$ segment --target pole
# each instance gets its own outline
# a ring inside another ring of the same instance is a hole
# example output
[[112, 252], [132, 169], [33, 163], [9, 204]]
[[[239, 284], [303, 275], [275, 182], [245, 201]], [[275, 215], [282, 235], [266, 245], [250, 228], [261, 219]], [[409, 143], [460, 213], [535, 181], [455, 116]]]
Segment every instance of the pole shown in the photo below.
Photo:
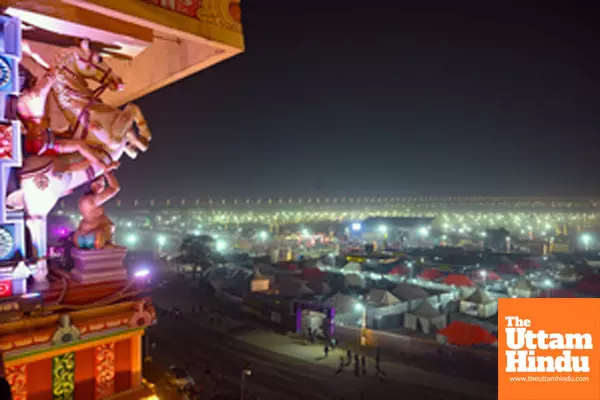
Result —
[[244, 400], [245, 396], [244, 397], [245, 391], [245, 379], [246, 373], [245, 369], [243, 369], [241, 375], [241, 387], [240, 396], [240, 400]]
[[365, 347], [366, 343], [366, 339], [367, 319], [367, 310], [366, 305], [363, 309], [362, 314], [361, 328], [360, 337], [360, 345]]

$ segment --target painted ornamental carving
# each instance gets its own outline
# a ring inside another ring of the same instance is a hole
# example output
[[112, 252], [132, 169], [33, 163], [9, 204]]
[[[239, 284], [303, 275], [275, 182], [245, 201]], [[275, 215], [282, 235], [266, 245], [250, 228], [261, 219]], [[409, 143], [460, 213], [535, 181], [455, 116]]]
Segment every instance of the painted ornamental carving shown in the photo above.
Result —
[[129, 321], [129, 326], [133, 328], [134, 327], [139, 327], [148, 326], [154, 323], [156, 318], [155, 314], [153, 309], [149, 310], [144, 299], [135, 304], [135, 310], [132, 316]]
[[95, 361], [96, 365], [95, 370], [95, 376], [96, 384], [95, 388], [96, 392], [96, 399], [101, 399], [113, 395], [115, 391], [115, 385], [114, 381], [115, 375], [115, 346], [114, 342], [101, 344], [95, 348]]
[[59, 322], [59, 326], [60, 326], [54, 334], [51, 342], [55, 345], [66, 344], [80, 339], [80, 332], [78, 328], [71, 324], [70, 318], [66, 313], [60, 316]]
[[196, 18], [205, 23], [233, 32], [240, 34], [242, 33], [241, 18], [241, 9], [239, 0], [144, 0], [145, 2], [189, 17]]
[[27, 400], [27, 364], [23, 364], [11, 367], [7, 367], [6, 372], [6, 379], [10, 385], [13, 398], [13, 400]]
[[71, 352], [54, 357], [52, 364], [52, 395], [54, 400], [73, 400], [75, 393], [75, 353]]
[[[117, 194], [119, 187], [112, 171], [119, 167], [119, 159], [126, 153], [131, 159], [148, 149], [151, 135], [143, 115], [138, 107], [130, 102], [122, 109], [107, 105], [100, 98], [106, 90], [117, 91], [124, 87], [123, 81], [91, 47], [87, 40], [81, 40], [79, 46], [59, 50], [50, 64], [38, 57], [33, 57], [47, 71], [42, 77], [37, 77], [23, 67], [22, 91], [16, 106], [19, 118], [24, 128], [25, 160], [19, 174], [20, 187], [8, 194], [7, 205], [13, 210], [24, 210], [27, 224], [38, 258], [41, 262], [40, 271], [46, 272], [45, 264], [47, 255], [46, 233], [46, 218], [60, 199], [82, 185], [90, 184], [90, 190], [79, 203], [83, 219], [76, 236], [78, 247], [84, 249], [101, 249], [112, 243], [113, 225], [104, 214], [101, 206]], [[93, 89], [88, 81], [95, 81], [99, 86]], [[59, 110], [53, 113], [47, 110]]]
[[12, 134], [12, 127], [9, 125], [0, 125], [0, 159], [12, 160], [13, 156], [12, 149], [13, 149]]

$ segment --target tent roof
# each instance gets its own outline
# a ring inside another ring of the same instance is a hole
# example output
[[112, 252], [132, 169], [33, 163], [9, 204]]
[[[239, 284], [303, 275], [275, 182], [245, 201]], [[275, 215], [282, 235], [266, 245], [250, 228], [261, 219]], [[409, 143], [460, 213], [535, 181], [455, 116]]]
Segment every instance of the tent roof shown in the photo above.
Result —
[[458, 274], [451, 274], [453, 275], [448, 275], [443, 281], [444, 284], [458, 286], [458, 287], [463, 286], [470, 287], [474, 286], [474, 284], [466, 275]]
[[522, 275], [517, 281], [515, 287], [516, 289], [525, 290], [534, 290], [536, 289], [532, 283], [526, 278]]
[[414, 310], [410, 311], [410, 313], [419, 317], [428, 318], [434, 318], [444, 315], [435, 308], [427, 300], [423, 300]]
[[472, 276], [473, 279], [475, 280], [484, 281], [482, 280], [489, 281], [495, 281], [502, 280], [502, 279], [496, 272], [488, 270], [480, 269], [482, 270], [477, 270], [473, 271]]
[[454, 321], [448, 326], [438, 332], [447, 337], [449, 343], [455, 345], [468, 346], [480, 344], [492, 344], [498, 340], [481, 326], [459, 321]]
[[396, 265], [387, 273], [390, 275], [408, 275], [410, 271], [409, 268], [404, 265]]
[[331, 307], [335, 309], [336, 313], [341, 314], [352, 312], [355, 310], [355, 306], [358, 302], [358, 300], [350, 296], [341, 293], [337, 293], [331, 297], [324, 302], [324, 305]]
[[404, 301], [411, 300], [420, 299], [429, 297], [429, 294], [425, 290], [418, 286], [405, 283], [399, 283], [392, 291], [393, 295], [397, 298]]
[[368, 302], [378, 305], [392, 305], [401, 301], [393, 295], [393, 294], [386, 290], [382, 289], [371, 289], [368, 294], [366, 298]]
[[279, 282], [276, 286], [280, 294], [284, 296], [294, 296], [309, 295], [314, 294], [314, 291], [309, 288], [305, 282], [297, 279], [286, 279]]
[[344, 271], [359, 271], [361, 270], [361, 266], [359, 263], [353, 262], [349, 262], [341, 269]]
[[430, 268], [422, 271], [418, 276], [420, 278], [428, 280], [434, 280], [443, 277], [443, 274], [439, 271], [436, 269]]
[[314, 293], [319, 294], [326, 294], [330, 292], [331, 292], [331, 287], [325, 282], [321, 280], [315, 279], [311, 279], [306, 282], [307, 287], [311, 289]]
[[477, 288], [466, 300], [466, 301], [479, 304], [487, 304], [495, 302], [496, 300], [492, 298], [489, 294], [480, 288]]
[[306, 269], [302, 269], [302, 274], [305, 278], [310, 279], [323, 278], [327, 276], [327, 272], [321, 270], [317, 268], [304, 268]]
[[348, 274], [350, 275], [345, 275], [344, 278], [345, 285], [350, 286], [363, 286], [365, 282], [365, 280], [361, 275], [355, 274]]
[[519, 267], [517, 265], [511, 264], [501, 264], [496, 267], [496, 271], [503, 274], [518, 275], [524, 275], [524, 271]]

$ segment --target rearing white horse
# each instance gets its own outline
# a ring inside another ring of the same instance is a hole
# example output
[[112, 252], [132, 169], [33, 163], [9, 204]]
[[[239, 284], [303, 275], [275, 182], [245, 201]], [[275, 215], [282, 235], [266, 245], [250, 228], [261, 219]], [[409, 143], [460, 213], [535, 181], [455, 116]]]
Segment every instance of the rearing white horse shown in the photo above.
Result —
[[[119, 160], [124, 152], [134, 159], [140, 151], [146, 151], [151, 137], [142, 115], [138, 107], [130, 103], [122, 110], [103, 104], [98, 98], [106, 88], [117, 90], [122, 89], [123, 81], [102, 60], [98, 55], [90, 50], [87, 41], [82, 41], [82, 46], [61, 51], [55, 58], [51, 68], [57, 72], [57, 78], [50, 91], [40, 91], [40, 98], [31, 101], [45, 104], [54, 99], [70, 124], [68, 128], [57, 134], [57, 138], [67, 138], [72, 141], [82, 141], [100, 155], [102, 163], [92, 163], [78, 152], [27, 156], [19, 173], [20, 189], [9, 194], [6, 205], [13, 209], [21, 209], [25, 211], [26, 223], [29, 229], [38, 260], [36, 278], [44, 281], [47, 273], [46, 257], [47, 253], [47, 233], [46, 218], [60, 198], [64, 197], [80, 186], [91, 181], [105, 172], [103, 167]], [[100, 83], [99, 89], [93, 90], [87, 84], [87, 79], [94, 79]], [[54, 143], [47, 143], [52, 147]]]

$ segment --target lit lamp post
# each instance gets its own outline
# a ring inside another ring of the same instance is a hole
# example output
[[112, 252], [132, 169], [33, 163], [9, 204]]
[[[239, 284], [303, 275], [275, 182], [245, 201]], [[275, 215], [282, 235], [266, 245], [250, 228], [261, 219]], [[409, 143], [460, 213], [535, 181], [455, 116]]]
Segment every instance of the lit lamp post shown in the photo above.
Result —
[[252, 374], [251, 364], [247, 364], [243, 369], [241, 372], [241, 387], [240, 400], [244, 400], [245, 398], [245, 388], [246, 378], [251, 376]]
[[133, 247], [134, 247], [138, 240], [138, 239], [137, 235], [133, 233], [129, 233], [126, 237], [126, 242], [128, 246]]
[[590, 245], [592, 241], [592, 238], [590, 234], [586, 233], [582, 234], [580, 239], [584, 246], [584, 248], [586, 252], [589, 251]]
[[360, 343], [361, 347], [366, 345], [366, 340], [367, 318], [367, 310], [366, 306], [361, 303], [356, 302], [355, 306], [355, 310], [359, 312], [361, 312], [361, 322], [360, 339]]
[[159, 235], [157, 238], [158, 250], [158, 254], [162, 253], [162, 249], [163, 247], [166, 243], [166, 237], [163, 235]]

